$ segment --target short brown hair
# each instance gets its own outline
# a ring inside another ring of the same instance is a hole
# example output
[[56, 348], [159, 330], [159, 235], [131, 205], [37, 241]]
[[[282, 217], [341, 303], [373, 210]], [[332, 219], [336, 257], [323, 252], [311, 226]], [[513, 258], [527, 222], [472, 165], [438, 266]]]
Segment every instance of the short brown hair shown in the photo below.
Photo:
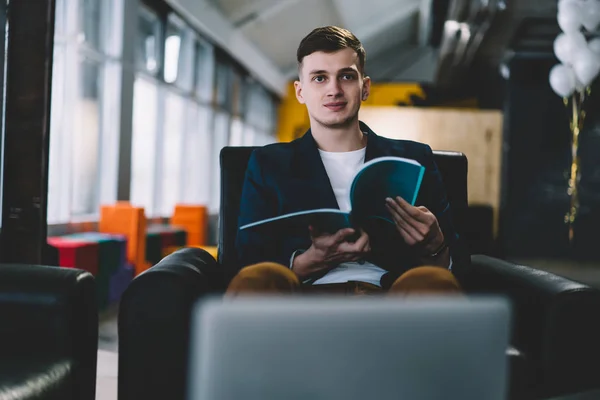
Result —
[[362, 44], [353, 33], [346, 29], [335, 26], [320, 27], [315, 29], [302, 39], [297, 51], [297, 59], [299, 69], [302, 64], [303, 58], [315, 52], [321, 51], [330, 53], [347, 48], [351, 48], [357, 53], [359, 60], [359, 68], [361, 73], [364, 74], [365, 67], [366, 53]]

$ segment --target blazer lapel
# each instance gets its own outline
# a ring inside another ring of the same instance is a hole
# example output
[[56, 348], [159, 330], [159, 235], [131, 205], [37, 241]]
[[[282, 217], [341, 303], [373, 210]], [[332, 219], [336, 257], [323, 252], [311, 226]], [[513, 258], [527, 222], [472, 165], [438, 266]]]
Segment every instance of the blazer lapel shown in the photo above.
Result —
[[318, 150], [318, 147], [310, 129], [309, 129], [302, 138], [297, 141], [296, 148], [292, 162], [292, 174], [296, 184], [302, 187], [306, 194], [310, 196], [311, 200], [310, 208], [316, 207], [321, 208], [334, 208], [339, 209], [339, 207], [328, 176]]
[[388, 156], [392, 155], [391, 151], [393, 150], [386, 146], [386, 144], [384, 140], [373, 132], [363, 121], [359, 122], [360, 128], [363, 133], [367, 135], [367, 147], [365, 157], [365, 163], [379, 157]]

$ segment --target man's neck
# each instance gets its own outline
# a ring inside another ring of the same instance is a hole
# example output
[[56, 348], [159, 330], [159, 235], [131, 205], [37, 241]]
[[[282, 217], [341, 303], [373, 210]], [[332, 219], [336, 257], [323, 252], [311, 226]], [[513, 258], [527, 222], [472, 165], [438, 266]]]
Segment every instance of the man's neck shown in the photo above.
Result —
[[366, 145], [367, 138], [360, 129], [358, 121], [356, 123], [344, 128], [334, 129], [322, 126], [318, 123], [311, 124], [311, 131], [319, 149], [328, 152], [346, 152], [358, 150], [364, 148]]

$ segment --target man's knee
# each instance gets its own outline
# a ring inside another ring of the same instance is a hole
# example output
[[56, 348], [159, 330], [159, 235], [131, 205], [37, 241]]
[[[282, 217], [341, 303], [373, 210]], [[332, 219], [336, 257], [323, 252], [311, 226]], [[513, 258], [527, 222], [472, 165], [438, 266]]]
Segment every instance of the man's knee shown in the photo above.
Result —
[[300, 284], [299, 280], [295, 273], [288, 268], [280, 264], [271, 262], [264, 262], [245, 267], [240, 270], [230, 283], [227, 290], [228, 294], [245, 293], [287, 293], [294, 292], [299, 288]]
[[461, 294], [462, 290], [460, 285], [456, 278], [451, 271], [440, 267], [430, 266], [424, 266], [411, 269], [400, 276], [392, 285], [390, 292], [408, 294]]

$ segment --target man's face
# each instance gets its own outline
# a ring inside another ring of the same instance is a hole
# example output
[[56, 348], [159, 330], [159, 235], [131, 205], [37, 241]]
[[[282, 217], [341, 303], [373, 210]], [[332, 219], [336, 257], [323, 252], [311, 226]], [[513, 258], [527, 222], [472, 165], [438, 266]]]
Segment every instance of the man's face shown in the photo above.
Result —
[[312, 123], [316, 122], [325, 127], [332, 128], [343, 128], [349, 126], [357, 119], [361, 101], [367, 98], [370, 87], [370, 81], [368, 77], [363, 78], [362, 74], [359, 70], [359, 61], [357, 53], [349, 47], [332, 53], [316, 52], [304, 57], [300, 72], [300, 81], [295, 82], [296, 96], [299, 102], [306, 105]]

